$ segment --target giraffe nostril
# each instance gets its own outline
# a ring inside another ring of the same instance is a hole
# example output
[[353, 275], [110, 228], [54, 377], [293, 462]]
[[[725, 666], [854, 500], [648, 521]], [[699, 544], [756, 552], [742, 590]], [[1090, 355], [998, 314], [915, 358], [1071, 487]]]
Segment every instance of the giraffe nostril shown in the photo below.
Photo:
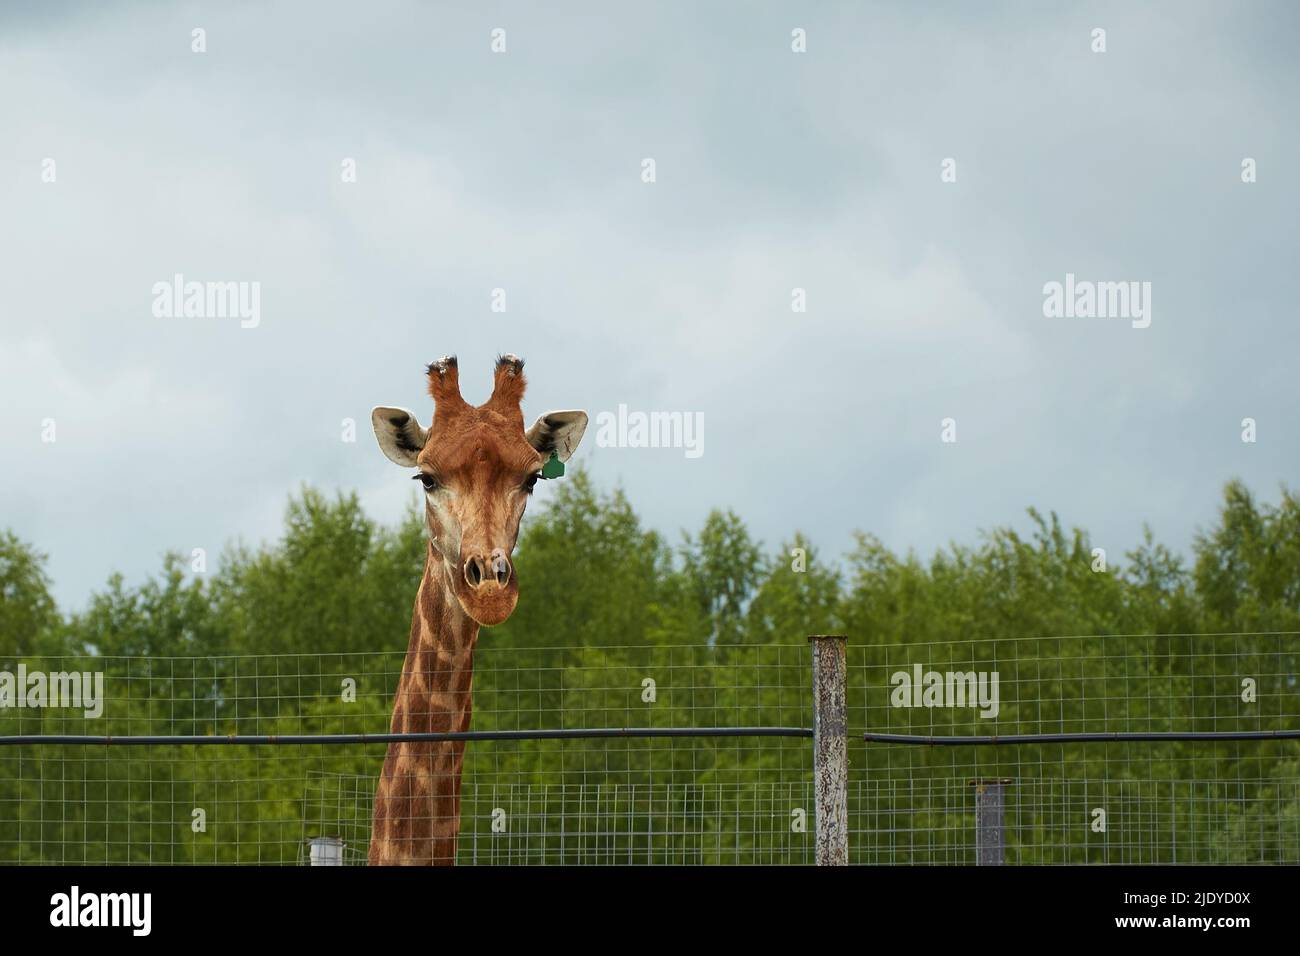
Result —
[[472, 589], [477, 589], [486, 583], [493, 583], [504, 588], [510, 581], [512, 570], [510, 562], [504, 551], [498, 548], [493, 550], [490, 555], [476, 555], [466, 560], [464, 567], [464, 578]]
[[482, 568], [479, 558], [472, 557], [466, 561], [465, 568], [465, 578], [470, 587], [477, 588], [482, 581]]

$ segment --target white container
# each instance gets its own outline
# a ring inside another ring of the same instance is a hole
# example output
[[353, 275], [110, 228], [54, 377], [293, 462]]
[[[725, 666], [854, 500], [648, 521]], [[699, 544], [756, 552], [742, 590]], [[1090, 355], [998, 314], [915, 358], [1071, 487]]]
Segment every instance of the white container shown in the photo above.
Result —
[[310, 840], [310, 866], [342, 866], [345, 843], [340, 837], [317, 837]]

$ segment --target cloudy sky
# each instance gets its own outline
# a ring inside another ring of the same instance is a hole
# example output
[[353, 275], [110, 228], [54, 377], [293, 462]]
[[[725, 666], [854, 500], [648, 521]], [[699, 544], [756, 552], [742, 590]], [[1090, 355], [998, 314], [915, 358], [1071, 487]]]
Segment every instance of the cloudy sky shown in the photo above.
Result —
[[[652, 4], [375, 4], [5, 4], [0, 26], [0, 523], [46, 551], [60, 602], [75, 608], [116, 569], [135, 583], [157, 568], [163, 552], [274, 536], [287, 498], [301, 483], [358, 490], [375, 518], [394, 521], [411, 500], [410, 480], [380, 454], [368, 430], [371, 405], [400, 404], [429, 415], [423, 364], [457, 352], [467, 399], [484, 401], [498, 351], [525, 356], [531, 381], [526, 417], [556, 407], [702, 413], [703, 451], [598, 447], [593, 428], [577, 456], [604, 486], [620, 484], [648, 523], [675, 537], [717, 506], [733, 507], [772, 548], [800, 528], [830, 557], [844, 552], [856, 527], [923, 554], [1000, 524], [1024, 525], [1027, 505], [1056, 510], [1116, 556], [1139, 541], [1142, 522], [1179, 550], [1213, 518], [1222, 482], [1239, 475], [1268, 500], [1300, 473], [1295, 286], [1299, 219], [1296, 10], [1279, 4]], [[1044, 284], [1078, 280], [1151, 282], [1150, 319], [1044, 317]], [[154, 283], [185, 280], [260, 282], [260, 318], [155, 316]], [[340, 440], [342, 419], [358, 421], [357, 442]], [[1244, 417], [1257, 420], [1257, 442], [1241, 441]], [[941, 441], [943, 419], [955, 419], [957, 442]], [[1242, 182], [1243, 159], [1255, 159], [1257, 182]], [[492, 289], [505, 289], [506, 312], [492, 311]], [[791, 50], [793, 30], [806, 30], [806, 53]], [[806, 290], [806, 312], [792, 310], [792, 289]]]

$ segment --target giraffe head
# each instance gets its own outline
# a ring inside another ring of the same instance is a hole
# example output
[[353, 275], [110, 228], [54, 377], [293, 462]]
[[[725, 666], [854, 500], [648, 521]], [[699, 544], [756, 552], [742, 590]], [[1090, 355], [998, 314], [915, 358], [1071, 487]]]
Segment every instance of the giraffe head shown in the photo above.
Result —
[[555, 411], [542, 416], [526, 431], [520, 404], [525, 388], [522, 360], [510, 354], [496, 360], [494, 393], [484, 405], [472, 406], [460, 396], [457, 359], [448, 356], [428, 366], [428, 387], [436, 406], [430, 429], [422, 429], [412, 411], [393, 407], [375, 407], [371, 417], [381, 451], [394, 463], [417, 470], [412, 477], [421, 481], [426, 505], [426, 518], [435, 559], [442, 559], [445, 585], [468, 615], [482, 626], [503, 623], [513, 611], [518, 597], [518, 584], [511, 559], [526, 502], [552, 451], [564, 462], [571, 456], [582, 438], [588, 419], [583, 411]]

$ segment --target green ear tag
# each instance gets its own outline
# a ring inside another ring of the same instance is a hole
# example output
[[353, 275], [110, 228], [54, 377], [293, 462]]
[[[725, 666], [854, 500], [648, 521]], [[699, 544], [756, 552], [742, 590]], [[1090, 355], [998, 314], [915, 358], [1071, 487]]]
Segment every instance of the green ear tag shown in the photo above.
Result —
[[557, 452], [553, 450], [549, 459], [544, 465], [540, 475], [544, 479], [551, 479], [558, 478], [564, 475], [565, 471], [565, 464], [559, 460]]

